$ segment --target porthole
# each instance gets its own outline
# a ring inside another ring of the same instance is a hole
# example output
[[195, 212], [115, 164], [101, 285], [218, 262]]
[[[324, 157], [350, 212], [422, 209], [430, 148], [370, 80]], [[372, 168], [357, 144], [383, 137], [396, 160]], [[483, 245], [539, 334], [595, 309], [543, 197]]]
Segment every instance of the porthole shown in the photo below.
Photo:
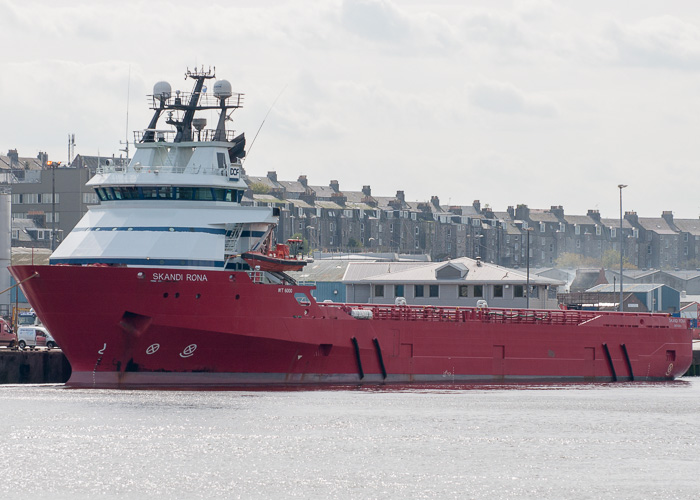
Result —
[[167, 292], [163, 294], [163, 298], [167, 298], [169, 294]]

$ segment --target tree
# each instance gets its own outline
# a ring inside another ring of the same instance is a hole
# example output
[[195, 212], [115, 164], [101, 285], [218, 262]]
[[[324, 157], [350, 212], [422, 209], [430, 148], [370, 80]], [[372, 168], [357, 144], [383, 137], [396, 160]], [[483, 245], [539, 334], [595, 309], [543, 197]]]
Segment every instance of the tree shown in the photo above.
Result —
[[556, 266], [560, 268], [569, 269], [573, 269], [585, 267], [600, 267], [601, 265], [600, 260], [574, 253], [563, 253], [556, 259]]
[[301, 233], [296, 233], [290, 238], [293, 239], [298, 239], [302, 240], [301, 247], [301, 251], [302, 255], [306, 255], [310, 252], [310, 248], [309, 243], [305, 238], [303, 238]]
[[[602, 267], [606, 269], [619, 269], [620, 263], [620, 254], [617, 250], [609, 249], [603, 254], [602, 259]], [[623, 269], [636, 269], [637, 267], [630, 263], [627, 257], [623, 257]]]
[[253, 182], [249, 186], [253, 193], [256, 194], [269, 194], [270, 190], [270, 187], [266, 185], [266, 184]]

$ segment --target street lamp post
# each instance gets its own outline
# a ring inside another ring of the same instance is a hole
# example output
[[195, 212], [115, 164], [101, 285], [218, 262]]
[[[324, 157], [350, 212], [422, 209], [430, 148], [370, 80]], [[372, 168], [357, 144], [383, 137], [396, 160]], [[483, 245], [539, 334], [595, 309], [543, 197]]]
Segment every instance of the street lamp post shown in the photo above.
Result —
[[622, 189], [628, 186], [620, 183], [618, 186], [620, 194], [620, 234], [619, 238], [620, 244], [620, 288], [619, 311], [623, 313], [623, 224], [623, 220]]
[[312, 236], [313, 235], [312, 231], [315, 230], [315, 226], [307, 225], [306, 228], [308, 232], [309, 242], [309, 253], [312, 254], [313, 250], [312, 250], [315, 245]]
[[55, 249], [56, 239], [56, 206], [55, 199], [56, 195], [55, 186], [55, 172], [56, 162], [49, 162], [51, 167], [52, 177], [52, 219], [51, 242], [51, 247], [52, 253]]
[[529, 309], [530, 287], [530, 234], [531, 228], [528, 227], [526, 230], [527, 234], [527, 246], [526, 253], [527, 251], [526, 260], [526, 308]]
[[[477, 246], [476, 247], [476, 251], [477, 257], [483, 258], [482, 259], [482, 261], [486, 261], [488, 256], [488, 248], [482, 243], [483, 239], [486, 236], [483, 234], [478, 234], [480, 235], [475, 235], [474, 240]], [[482, 248], [484, 248], [485, 252], [484, 251], [485, 255], [482, 257], [481, 253], [482, 253], [481, 247]]]

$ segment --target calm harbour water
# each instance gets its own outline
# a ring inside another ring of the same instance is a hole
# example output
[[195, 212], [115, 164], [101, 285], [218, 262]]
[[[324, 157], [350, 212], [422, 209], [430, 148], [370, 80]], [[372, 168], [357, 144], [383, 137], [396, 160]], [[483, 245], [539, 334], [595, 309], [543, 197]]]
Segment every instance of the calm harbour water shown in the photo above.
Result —
[[246, 392], [191, 392], [72, 390], [57, 386], [0, 386], [0, 406], [4, 431], [0, 436], [0, 499], [170, 498], [319, 498], [355, 499], [362, 498], [537, 498], [566, 499], [585, 498], [696, 498], [700, 489], [700, 379], [685, 379], [671, 383], [635, 384], [512, 386], [482, 386], [478, 387]]

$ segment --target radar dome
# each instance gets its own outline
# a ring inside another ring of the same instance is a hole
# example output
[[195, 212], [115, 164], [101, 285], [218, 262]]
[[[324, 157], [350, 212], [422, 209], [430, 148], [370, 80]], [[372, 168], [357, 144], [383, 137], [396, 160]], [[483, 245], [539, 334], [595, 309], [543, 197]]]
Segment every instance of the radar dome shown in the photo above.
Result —
[[226, 80], [220, 80], [215, 83], [213, 89], [214, 95], [218, 98], [223, 99], [228, 98], [232, 96], [232, 88], [230, 83]]
[[171, 95], [171, 87], [169, 83], [165, 81], [158, 81], [154, 86], [153, 93], [154, 97], [164, 99], [169, 99]]

